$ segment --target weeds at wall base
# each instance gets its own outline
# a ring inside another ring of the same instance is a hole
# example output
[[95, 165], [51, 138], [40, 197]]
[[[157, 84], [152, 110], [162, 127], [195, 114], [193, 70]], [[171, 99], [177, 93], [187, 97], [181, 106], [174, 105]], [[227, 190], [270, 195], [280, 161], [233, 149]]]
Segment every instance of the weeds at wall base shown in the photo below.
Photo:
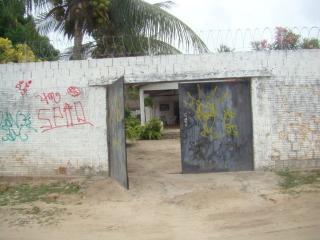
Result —
[[57, 202], [59, 194], [77, 194], [80, 190], [80, 185], [75, 183], [59, 182], [60, 183], [43, 184], [39, 185], [25, 184], [20, 184], [11, 186], [6, 183], [0, 183], [0, 206], [17, 205], [17, 204], [28, 203], [40, 200], [48, 203]]
[[314, 171], [309, 171], [305, 172], [299, 171], [291, 171], [288, 169], [284, 169], [286, 170], [276, 171], [276, 174], [281, 177], [279, 184], [282, 190], [292, 190], [297, 187], [299, 187], [305, 185], [311, 185], [315, 187], [320, 188], [320, 170]]

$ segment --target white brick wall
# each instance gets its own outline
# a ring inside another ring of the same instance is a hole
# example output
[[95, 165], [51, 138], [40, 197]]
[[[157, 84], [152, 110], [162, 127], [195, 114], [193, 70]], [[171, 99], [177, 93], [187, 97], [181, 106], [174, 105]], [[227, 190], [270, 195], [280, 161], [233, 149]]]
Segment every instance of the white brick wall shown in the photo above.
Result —
[[[86, 174], [103, 172], [107, 171], [107, 161], [106, 112], [106, 89], [102, 87], [89, 87], [85, 76], [88, 65], [88, 61], [80, 62], [57, 62], [1, 65], [0, 110], [0, 175], [25, 175]], [[75, 86], [80, 92], [80, 96], [72, 96], [67, 91], [70, 86]], [[33, 80], [28, 89], [24, 94], [25, 81]], [[19, 81], [23, 81], [20, 91], [16, 86]]]
[[[301, 50], [295, 51], [252, 52], [197, 55], [156, 56], [74, 61], [47, 62], [0, 65], [0, 175], [40, 175], [85, 173], [107, 171], [106, 102], [105, 85], [124, 75], [126, 83], [143, 82], [190, 81], [205, 79], [248, 77], [252, 79], [251, 84], [254, 138], [254, 156], [256, 169], [267, 167], [312, 167], [319, 166], [320, 154], [320, 88], [320, 50]], [[52, 92], [60, 94], [61, 98], [58, 103], [40, 101], [39, 95]], [[15, 85], [20, 81], [32, 80], [30, 87], [23, 97]], [[82, 95], [75, 97], [70, 96], [66, 91], [71, 85], [80, 89]], [[68, 125], [68, 127], [55, 128], [44, 132], [42, 127], [50, 124], [45, 118], [49, 118], [52, 126]], [[74, 108], [62, 112], [66, 103], [70, 104]], [[70, 122], [70, 111], [74, 126]], [[16, 121], [16, 113], [21, 113]], [[85, 123], [81, 106], [85, 115]], [[62, 119], [59, 110], [59, 106], [62, 113]]]

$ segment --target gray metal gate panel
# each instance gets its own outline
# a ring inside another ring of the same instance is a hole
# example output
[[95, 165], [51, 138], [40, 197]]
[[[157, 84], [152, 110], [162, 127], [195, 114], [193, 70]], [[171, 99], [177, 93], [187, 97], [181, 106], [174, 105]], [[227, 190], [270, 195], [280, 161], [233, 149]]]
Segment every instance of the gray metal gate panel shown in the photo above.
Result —
[[193, 83], [179, 84], [180, 123], [181, 133], [181, 147], [182, 169], [183, 173], [207, 172], [230, 171], [253, 170], [253, 148], [251, 98], [250, 93], [250, 85], [249, 81], [238, 81], [236, 82], [204, 83]]
[[109, 172], [109, 176], [113, 178], [119, 182], [123, 186], [128, 189], [129, 187], [128, 180], [127, 167], [126, 140], [125, 131], [124, 108], [124, 80], [125, 79], [121, 78], [108, 87], [107, 95], [108, 117], [107, 125], [108, 137], [108, 150]]

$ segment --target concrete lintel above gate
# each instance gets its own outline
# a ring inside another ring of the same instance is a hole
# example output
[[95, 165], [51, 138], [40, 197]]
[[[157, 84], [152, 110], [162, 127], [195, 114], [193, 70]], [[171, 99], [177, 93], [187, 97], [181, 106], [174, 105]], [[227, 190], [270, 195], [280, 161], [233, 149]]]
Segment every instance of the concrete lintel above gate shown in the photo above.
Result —
[[186, 72], [182, 73], [166, 74], [162, 75], [160, 74], [148, 75], [134, 76], [136, 75], [129, 76], [125, 76], [125, 83], [145, 83], [168, 82], [174, 82], [197, 81], [201, 80], [222, 79], [248, 78], [257, 77], [271, 77], [272, 75], [269, 71], [253, 70], [255, 71], [249, 70], [245, 71], [238, 71], [234, 72], [232, 71], [218, 72], [220, 71], [212, 72]]
[[91, 86], [105, 86], [110, 85], [119, 79], [125, 76], [121, 75], [118, 77], [111, 77], [105, 78], [107, 77], [101, 77], [97, 79], [92, 79], [88, 80], [88, 85]]
[[100, 86], [109, 85], [118, 79], [123, 76], [126, 84], [139, 83], [148, 83], [171, 82], [178, 82], [193, 81], [215, 79], [245, 78], [262, 77], [271, 77], [272, 73], [268, 71], [264, 70], [241, 70], [237, 71], [217, 71], [207, 72], [203, 71], [193, 72], [185, 72], [169, 74], [154, 73], [148, 74], [133, 74], [127, 75], [125, 74], [121, 76], [117, 77], [102, 78], [89, 81], [89, 86]]

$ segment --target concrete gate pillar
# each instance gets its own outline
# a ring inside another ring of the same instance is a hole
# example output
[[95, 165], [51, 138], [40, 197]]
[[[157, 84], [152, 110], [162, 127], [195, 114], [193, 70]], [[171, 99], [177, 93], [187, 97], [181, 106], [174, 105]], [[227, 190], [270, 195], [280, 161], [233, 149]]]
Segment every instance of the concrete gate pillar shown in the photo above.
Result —
[[139, 94], [140, 108], [140, 109], [141, 125], [145, 125], [145, 113], [144, 98], [144, 90], [140, 88], [139, 90]]

